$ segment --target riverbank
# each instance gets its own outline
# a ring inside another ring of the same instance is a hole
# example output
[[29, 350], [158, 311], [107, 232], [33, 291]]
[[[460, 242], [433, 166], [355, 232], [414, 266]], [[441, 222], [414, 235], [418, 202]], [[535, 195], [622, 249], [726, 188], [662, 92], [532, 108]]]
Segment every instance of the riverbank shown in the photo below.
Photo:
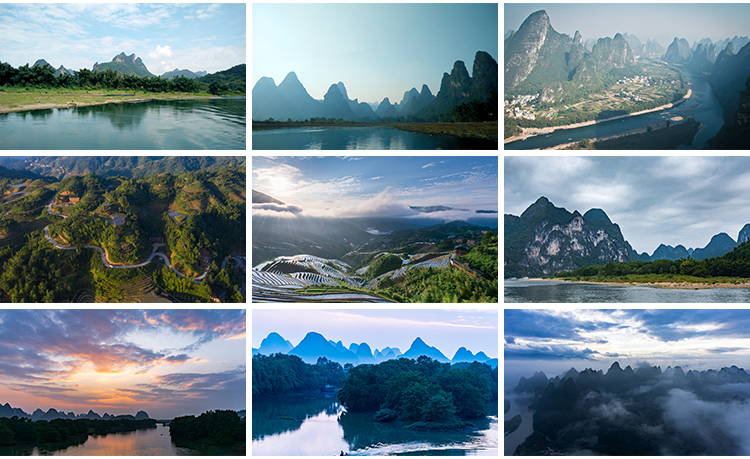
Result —
[[[566, 125], [541, 128], [520, 128], [523, 133], [504, 139], [504, 144], [510, 143], [518, 140], [522, 140], [539, 135], [545, 134], [550, 134], [558, 130], [566, 130], [579, 128], [626, 118], [664, 110], [672, 108], [683, 103], [691, 97], [692, 93], [692, 88], [690, 88], [683, 98], [675, 102], [650, 109], [600, 120], [594, 120], [578, 123]], [[545, 149], [561, 149], [559, 145]], [[566, 146], [569, 144], [562, 144]]]
[[[637, 286], [668, 289], [695, 290], [710, 289], [733, 288], [743, 288], [750, 289], [750, 280], [746, 279], [738, 279], [738, 283], [722, 282], [711, 283], [693, 282], [667, 281], [663, 282], [647, 282], [617, 281], [613, 280], [605, 281], [580, 280], [562, 279], [553, 279], [560, 282], [579, 283], [618, 286]], [[538, 280], [552, 280], [550, 279], [535, 279]]]
[[10, 92], [0, 91], [0, 114], [8, 113], [57, 108], [70, 108], [124, 103], [145, 102], [159, 100], [182, 100], [209, 99], [219, 97], [205, 93], [199, 94], [177, 93], [151, 93], [135, 92], [131, 94], [127, 94], [122, 91], [112, 92], [71, 92], [67, 93], [47, 92]]

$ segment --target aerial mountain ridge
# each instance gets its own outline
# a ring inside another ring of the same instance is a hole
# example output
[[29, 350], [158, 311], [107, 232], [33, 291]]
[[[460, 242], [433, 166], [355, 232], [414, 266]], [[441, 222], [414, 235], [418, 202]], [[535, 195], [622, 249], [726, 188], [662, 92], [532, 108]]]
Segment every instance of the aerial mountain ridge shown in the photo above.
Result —
[[672, 64], [687, 64], [690, 62], [692, 55], [692, 51], [689, 44], [686, 39], [675, 37], [672, 43], [668, 47], [663, 59], [666, 62]]

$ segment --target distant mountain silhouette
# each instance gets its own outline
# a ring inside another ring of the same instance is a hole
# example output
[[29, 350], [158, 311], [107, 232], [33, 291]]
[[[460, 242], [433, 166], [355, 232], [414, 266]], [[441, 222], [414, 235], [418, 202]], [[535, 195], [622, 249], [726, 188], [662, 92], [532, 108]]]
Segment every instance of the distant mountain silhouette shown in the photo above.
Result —
[[375, 113], [378, 117], [385, 118], [391, 117], [395, 119], [399, 115], [394, 106], [390, 102], [388, 97], [385, 97], [380, 103]]
[[417, 337], [412, 343], [410, 347], [401, 357], [416, 359], [421, 356], [424, 355], [440, 362], [447, 362], [450, 360], [436, 348], [432, 346], [427, 345], [421, 338]]
[[103, 71], [109, 69], [113, 70], [122, 75], [135, 75], [141, 77], [152, 77], [154, 76], [147, 68], [140, 58], [137, 58], [135, 54], [127, 55], [123, 52], [113, 57], [111, 62], [100, 63], [95, 63], [92, 69], [93, 72]]
[[[452, 360], [447, 358], [441, 351], [434, 347], [428, 345], [420, 338], [415, 339], [408, 350], [403, 355], [398, 348], [386, 347], [381, 350], [375, 349], [374, 352], [367, 342], [351, 343], [348, 348], [340, 341], [327, 340], [324, 336], [316, 332], [309, 332], [300, 343], [287, 352], [277, 350], [285, 344], [292, 345], [276, 332], [271, 332], [261, 343], [260, 347], [253, 350], [253, 354], [269, 355], [278, 352], [299, 356], [304, 361], [311, 364], [316, 363], [319, 357], [325, 357], [329, 360], [342, 364], [351, 363], [355, 365], [366, 363], [378, 363], [389, 359], [404, 358], [416, 359], [423, 354], [438, 361], [455, 363], [476, 361], [496, 366], [498, 359], [491, 359], [482, 351], [475, 354], [463, 347], [458, 350]], [[277, 347], [270, 346], [273, 342]]]
[[5, 405], [0, 405], [0, 418], [10, 418], [17, 415], [20, 418], [27, 418], [35, 422], [40, 420], [45, 421], [50, 421], [56, 419], [71, 419], [114, 420], [127, 419], [134, 420], [151, 419], [146, 411], [138, 411], [135, 416], [131, 415], [122, 415], [114, 416], [107, 413], [101, 416], [91, 410], [86, 414], [80, 414], [76, 415], [72, 412], [65, 413], [52, 408], [46, 412], [38, 408], [31, 415], [18, 408], [12, 408], [10, 404], [6, 403]]
[[334, 84], [329, 87], [324, 99], [320, 114], [326, 118], [332, 118], [336, 119], [340, 118], [345, 119], [350, 119], [354, 117], [354, 114], [347, 101], [347, 100], [341, 92], [338, 85]]
[[260, 347], [256, 352], [266, 355], [277, 353], [287, 353], [295, 347], [288, 341], [284, 339], [281, 335], [275, 332], [271, 332], [266, 338], [262, 340]]
[[193, 72], [187, 69], [181, 70], [176, 67], [173, 71], [169, 71], [161, 75], [161, 78], [166, 79], [172, 79], [178, 76], [181, 76], [192, 79], [198, 78], [207, 75], [207, 71], [203, 71]]

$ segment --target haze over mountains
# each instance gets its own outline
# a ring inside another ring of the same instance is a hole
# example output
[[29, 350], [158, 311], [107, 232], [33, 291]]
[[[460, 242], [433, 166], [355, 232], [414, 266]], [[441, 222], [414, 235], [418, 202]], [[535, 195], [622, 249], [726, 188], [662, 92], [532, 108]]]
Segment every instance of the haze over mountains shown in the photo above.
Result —
[[601, 265], [610, 262], [653, 261], [661, 259], [677, 260], [690, 256], [697, 260], [722, 256], [730, 252], [741, 243], [750, 239], [750, 224], [746, 224], [739, 232], [737, 241], [725, 233], [720, 233], [712, 237], [704, 248], [688, 249], [681, 245], [674, 247], [661, 243], [651, 255], [636, 252], [624, 237], [618, 225], [612, 222], [602, 209], [590, 209], [582, 215], [576, 210], [571, 213], [565, 209], [556, 207], [545, 197], [541, 197], [519, 216], [505, 214], [505, 277], [514, 277], [547, 275], [562, 271], [568, 271], [590, 265]]
[[259, 348], [253, 348], [253, 355], [258, 354], [268, 355], [276, 353], [280, 353], [297, 356], [307, 363], [312, 364], [316, 363], [319, 357], [324, 357], [331, 361], [337, 362], [343, 365], [349, 363], [355, 365], [370, 363], [379, 363], [386, 360], [401, 358], [416, 359], [423, 355], [444, 363], [473, 362], [486, 363], [494, 367], [498, 365], [498, 360], [489, 358], [484, 352], [480, 351], [475, 354], [464, 347], [459, 348], [451, 360], [447, 357], [437, 348], [429, 345], [418, 337], [413, 341], [408, 350], [402, 353], [398, 348], [385, 347], [381, 350], [377, 349], [373, 351], [368, 343], [351, 343], [348, 348], [340, 341], [327, 340], [324, 336], [316, 332], [309, 332], [299, 344], [295, 346], [276, 332], [271, 332], [261, 343]]
[[401, 101], [394, 104], [388, 97], [376, 103], [361, 102], [357, 99], [350, 99], [343, 81], [331, 85], [322, 100], [315, 100], [306, 90], [294, 71], [290, 72], [278, 86], [272, 78], [263, 77], [258, 80], [253, 88], [253, 120], [266, 120], [270, 118], [277, 120], [302, 120], [318, 117], [365, 121], [379, 118], [383, 119], [412, 116], [418, 118], [430, 119], [446, 113], [458, 105], [472, 101], [486, 102], [498, 91], [497, 62], [487, 52], [477, 51], [473, 67], [473, 76], [470, 77], [463, 61], [456, 61], [450, 74], [444, 73], [440, 89], [435, 97], [427, 85], [423, 84], [420, 91], [415, 87], [405, 92]]
[[716, 370], [685, 370], [680, 366], [670, 366], [662, 371], [661, 367], [642, 363], [635, 370], [628, 365], [623, 369], [617, 361], [606, 371], [587, 369], [579, 372], [574, 367], [561, 375], [549, 378], [540, 370], [529, 378], [521, 377], [513, 393], [533, 395], [533, 432], [514, 452], [518, 455], [575, 455], [580, 454], [645, 456], [662, 455], [674, 456], [695, 455], [730, 456], [748, 454], [750, 436], [744, 422], [750, 414], [750, 406], [747, 402], [750, 374], [734, 365]]

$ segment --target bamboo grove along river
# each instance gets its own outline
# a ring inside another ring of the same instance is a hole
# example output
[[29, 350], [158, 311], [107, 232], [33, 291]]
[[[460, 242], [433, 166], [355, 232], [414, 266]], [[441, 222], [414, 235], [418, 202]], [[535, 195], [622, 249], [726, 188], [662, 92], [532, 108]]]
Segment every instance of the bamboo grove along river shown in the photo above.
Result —
[[723, 114], [721, 105], [707, 80], [701, 75], [681, 67], [680, 69], [691, 85], [692, 92], [691, 97], [681, 104], [669, 109], [603, 122], [588, 126], [573, 129], [557, 130], [550, 134], [544, 134], [513, 142], [504, 145], [504, 149], [509, 150], [536, 149], [545, 149], [567, 143], [579, 141], [583, 139], [600, 138], [616, 135], [637, 128], [641, 128], [653, 123], [666, 120], [676, 116], [694, 116], [703, 126], [696, 135], [691, 145], [680, 149], [700, 149], [706, 146], [706, 141], [714, 137], [723, 125]]
[[201, 99], [136, 101], [83, 107], [34, 110], [0, 114], [0, 149], [25, 150], [87, 150], [91, 149], [112, 150], [193, 150], [200, 149], [223, 150], [246, 150], [246, 97]]
[[252, 406], [252, 456], [338, 456], [343, 452], [353, 456], [390, 455], [498, 455], [498, 422], [496, 401], [490, 416], [472, 423], [477, 430], [470, 432], [426, 432], [410, 431], [394, 423], [374, 422], [372, 413], [359, 413], [347, 412], [337, 401], [334, 394], [309, 396], [296, 395], [254, 399]]

